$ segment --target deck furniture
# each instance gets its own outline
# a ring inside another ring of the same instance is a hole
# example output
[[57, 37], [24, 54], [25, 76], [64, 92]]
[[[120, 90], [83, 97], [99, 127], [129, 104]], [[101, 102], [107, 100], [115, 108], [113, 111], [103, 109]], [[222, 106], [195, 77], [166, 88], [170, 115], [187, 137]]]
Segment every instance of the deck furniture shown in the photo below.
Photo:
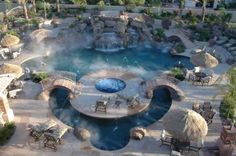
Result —
[[63, 136], [68, 130], [68, 128], [61, 126], [57, 125], [57, 126], [52, 127], [49, 132], [44, 133], [45, 138], [43, 142], [44, 143], [44, 147], [47, 147], [55, 150], [54, 151], [58, 150], [57, 149], [57, 145], [62, 143], [62, 140], [61, 140]]
[[108, 102], [107, 100], [97, 100], [96, 103], [95, 108], [95, 112], [99, 112], [97, 111], [101, 112], [105, 112], [106, 114], [107, 110], [107, 106]]
[[57, 124], [55, 121], [51, 120], [47, 120], [46, 122], [37, 124], [38, 125], [29, 125], [29, 131], [30, 131], [29, 135], [33, 137], [35, 140], [36, 141], [40, 139], [43, 135], [44, 133]]
[[193, 103], [192, 107], [192, 111], [193, 110], [198, 113], [200, 114], [201, 110], [201, 107], [199, 103]]
[[201, 78], [200, 81], [202, 85], [202, 86], [206, 84], [208, 85], [210, 81], [212, 78], [211, 76], [208, 76]]
[[211, 102], [204, 102], [202, 107], [203, 111], [210, 110], [212, 110], [212, 107]]
[[161, 145], [160, 146], [164, 145], [171, 146], [171, 141], [172, 137], [169, 135], [167, 135], [165, 130], [162, 130], [161, 135], [160, 142], [161, 140]]
[[171, 141], [172, 146], [173, 144], [173, 149], [176, 151], [180, 151], [178, 152], [182, 153], [186, 151], [189, 152], [190, 148], [190, 142], [188, 141], [184, 142], [177, 140], [179, 139], [172, 138]]
[[14, 90], [10, 90], [8, 93], [8, 97], [11, 98], [16, 98], [18, 92], [22, 91], [22, 89], [13, 89]]
[[213, 118], [215, 114], [215, 111], [211, 110], [206, 110], [201, 112], [202, 117], [206, 120], [207, 124], [209, 125], [213, 122]]

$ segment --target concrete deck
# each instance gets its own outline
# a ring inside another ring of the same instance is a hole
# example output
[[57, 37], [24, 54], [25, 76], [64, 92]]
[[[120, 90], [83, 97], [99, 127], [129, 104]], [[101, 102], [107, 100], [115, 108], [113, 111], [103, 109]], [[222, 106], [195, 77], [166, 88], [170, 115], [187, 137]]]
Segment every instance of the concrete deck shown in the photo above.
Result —
[[[76, 98], [71, 100], [71, 105], [81, 113], [90, 116], [100, 118], [119, 118], [138, 113], [146, 109], [149, 105], [151, 100], [150, 99], [146, 99], [143, 95], [143, 93], [140, 93], [140, 84], [143, 80], [143, 79], [132, 73], [127, 72], [118, 70], [101, 70], [103, 71], [94, 72], [90, 74], [86, 75], [80, 79], [81, 85], [82, 83], [82, 89], [83, 87], [81, 94]], [[122, 80], [126, 83], [126, 87], [122, 90], [118, 92], [114, 93], [106, 93], [98, 91], [95, 87], [96, 82], [105, 78], [117, 78]], [[107, 112], [98, 112], [100, 111], [95, 112], [95, 109], [96, 101], [105, 97], [107, 98], [111, 98], [110, 99], [107, 105]], [[125, 99], [120, 97], [121, 96], [126, 98], [131, 97], [136, 95], [139, 95], [140, 103], [139, 105], [133, 108], [129, 108], [127, 103]], [[120, 107], [116, 107], [115, 103], [116, 99], [122, 102], [119, 106]]]

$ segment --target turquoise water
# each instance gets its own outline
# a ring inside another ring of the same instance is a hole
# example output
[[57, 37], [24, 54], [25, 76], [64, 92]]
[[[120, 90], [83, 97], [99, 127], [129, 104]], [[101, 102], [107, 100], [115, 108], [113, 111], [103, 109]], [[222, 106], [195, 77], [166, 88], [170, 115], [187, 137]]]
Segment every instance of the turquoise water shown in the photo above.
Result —
[[[46, 70], [50, 71], [55, 70], [61, 70], [74, 72], [78, 74], [78, 79], [89, 72], [104, 69], [123, 69], [137, 74], [145, 78], [150, 78], [157, 73], [172, 67], [180, 61], [189, 68], [193, 68], [193, 67], [188, 58], [172, 56], [168, 53], [169, 47], [165, 47], [161, 46], [158, 46], [154, 48], [146, 48], [142, 46], [136, 48], [130, 49], [126, 49], [119, 52], [111, 53], [107, 53], [99, 52], [94, 50], [80, 49], [79, 48], [71, 50], [65, 51], [58, 51], [51, 54], [48, 58], [44, 59], [35, 59], [35, 60], [27, 62], [23, 65], [29, 67], [32, 69], [36, 68], [40, 70]], [[46, 64], [42, 66], [42, 62]]]

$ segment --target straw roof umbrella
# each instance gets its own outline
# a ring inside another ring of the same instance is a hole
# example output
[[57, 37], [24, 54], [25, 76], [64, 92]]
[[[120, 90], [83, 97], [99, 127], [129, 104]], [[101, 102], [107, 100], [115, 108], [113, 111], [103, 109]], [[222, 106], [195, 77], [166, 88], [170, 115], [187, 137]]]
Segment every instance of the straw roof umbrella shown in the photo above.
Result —
[[190, 60], [194, 65], [206, 68], [212, 68], [216, 67], [219, 63], [217, 59], [213, 56], [210, 54], [206, 52], [199, 52], [201, 53], [194, 54], [190, 59]]
[[172, 110], [165, 115], [163, 119], [163, 123], [165, 128], [172, 136], [180, 141], [191, 141], [203, 139], [203, 137], [207, 135], [208, 129], [207, 123], [206, 122], [204, 118], [199, 114], [192, 110], [188, 109], [175, 109], [173, 110]]
[[16, 76], [18, 78], [23, 75], [23, 71], [21, 67], [17, 65], [4, 63], [5, 64], [0, 65], [0, 74], [5, 74], [14, 73]]
[[7, 34], [7, 35], [4, 36], [1, 41], [1, 45], [4, 47], [10, 47], [19, 43], [20, 41], [20, 39], [16, 36]]

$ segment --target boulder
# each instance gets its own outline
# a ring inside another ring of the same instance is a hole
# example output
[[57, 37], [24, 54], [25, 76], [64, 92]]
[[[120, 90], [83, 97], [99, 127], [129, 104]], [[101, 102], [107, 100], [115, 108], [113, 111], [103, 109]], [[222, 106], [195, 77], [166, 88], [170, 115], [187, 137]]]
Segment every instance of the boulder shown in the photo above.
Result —
[[132, 139], [139, 140], [143, 139], [146, 135], [147, 133], [146, 129], [142, 127], [134, 127], [136, 128], [132, 128], [130, 132], [130, 136]]
[[80, 141], [85, 141], [89, 139], [91, 135], [89, 131], [87, 129], [76, 127], [75, 129], [74, 127], [74, 132], [73, 132], [77, 139], [82, 140]]

